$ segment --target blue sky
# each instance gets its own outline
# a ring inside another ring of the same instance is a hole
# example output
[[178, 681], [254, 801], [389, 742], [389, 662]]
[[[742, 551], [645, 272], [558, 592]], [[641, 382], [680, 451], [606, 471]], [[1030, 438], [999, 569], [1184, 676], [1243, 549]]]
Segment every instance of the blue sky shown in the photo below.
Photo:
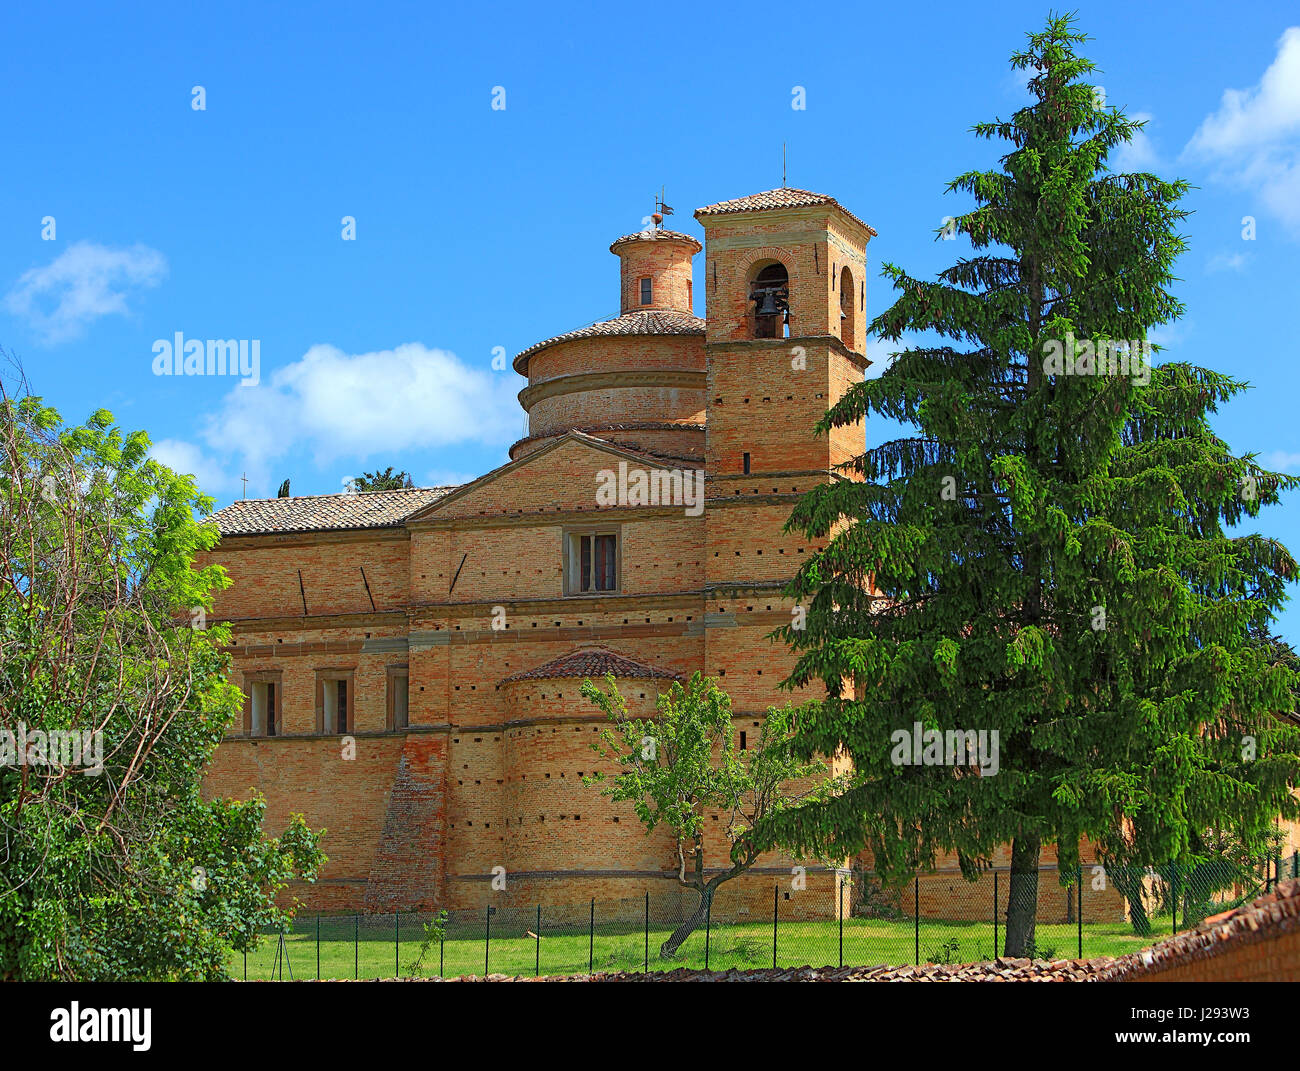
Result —
[[[781, 185], [781, 143], [788, 144], [789, 185], [832, 194], [880, 232], [869, 248], [868, 311], [891, 301], [874, 269], [889, 259], [924, 277], [950, 262], [962, 244], [932, 241], [942, 218], [967, 206], [942, 190], [955, 173], [991, 163], [1000, 150], [969, 135], [973, 122], [1008, 114], [1027, 99], [1006, 60], [1048, 13], [1044, 4], [797, 5], [784, 11], [748, 5], [343, 5], [8, 5], [0, 20], [9, 48], [0, 75], [6, 175], [0, 186], [0, 345], [21, 358], [35, 389], [74, 421], [103, 405], [126, 427], [147, 429], [160, 457], [196, 474], [218, 501], [269, 494], [288, 476], [295, 494], [331, 492], [364, 468], [405, 467], [420, 484], [464, 481], [501, 463], [523, 427], [515, 373], [492, 370], [492, 355], [618, 313], [615, 237], [639, 229], [661, 184], [676, 211], [669, 225], [697, 234], [695, 207]], [[1126, 3], [1077, 7], [1108, 102], [1151, 121], [1122, 164], [1192, 181], [1189, 252], [1179, 264], [1186, 318], [1159, 336], [1166, 352], [1248, 380], [1256, 387], [1217, 416], [1217, 430], [1238, 452], [1258, 451], [1272, 467], [1300, 473], [1300, 422], [1294, 414], [1295, 360], [1276, 325], [1295, 310], [1300, 239], [1300, 9], [1284, 3]], [[260, 384], [244, 388], [230, 378], [154, 375], [154, 341], [184, 337], [259, 340]], [[1258, 526], [1300, 552], [1300, 499], [1264, 514]], [[1282, 633], [1300, 642], [1300, 608], [1284, 615]], [[355, 218], [355, 241], [342, 240], [344, 216]], [[792, 109], [794, 87], [804, 87], [806, 110]], [[505, 88], [505, 109], [492, 109], [494, 87]], [[205, 110], [192, 108], [194, 86], [203, 86]], [[1244, 216], [1255, 218], [1254, 239], [1243, 239]]]

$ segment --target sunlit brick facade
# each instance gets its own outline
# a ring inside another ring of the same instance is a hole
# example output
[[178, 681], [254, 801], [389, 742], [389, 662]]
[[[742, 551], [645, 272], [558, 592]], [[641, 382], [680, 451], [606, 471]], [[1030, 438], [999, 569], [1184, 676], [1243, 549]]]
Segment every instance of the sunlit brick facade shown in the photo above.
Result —
[[[699, 210], [706, 242], [662, 229], [626, 236], [610, 246], [620, 261], [620, 317], [541, 342], [515, 357], [530, 425], [503, 467], [461, 487], [237, 502], [217, 515], [223, 539], [213, 555], [234, 581], [215, 609], [234, 626], [233, 678], [247, 696], [245, 714], [219, 749], [206, 781], [210, 794], [265, 794], [273, 827], [296, 811], [327, 831], [323, 845], [330, 859], [319, 883], [293, 891], [317, 911], [374, 911], [439, 906], [629, 904], [677, 896], [675, 846], [665, 832], [647, 836], [629, 805], [613, 805], [582, 781], [597, 761], [591, 747], [602, 716], [578, 694], [583, 675], [612, 668], [634, 713], [649, 714], [667, 681], [701, 671], [717, 678], [734, 700], [736, 732], [754, 740], [764, 710], [791, 698], [777, 688], [794, 663], [788, 649], [765, 638], [793, 612], [780, 590], [813, 546], [782, 530], [795, 500], [863, 445], [861, 425], [816, 439], [813, 425], [865, 369], [866, 245], [875, 232], [829, 197], [784, 188]], [[607, 502], [596, 491], [619, 468], [626, 474], [676, 472], [687, 497], [696, 471], [703, 472], [704, 501]], [[728, 893], [726, 914], [770, 912], [774, 885], [790, 888], [791, 860], [772, 855]], [[784, 910], [824, 916], [834, 911], [835, 869], [810, 866], [806, 886]], [[709, 864], [725, 863], [724, 816], [710, 817]], [[697, 286], [708, 310], [705, 320], [692, 314]], [[493, 868], [505, 868], [505, 891], [492, 888]]]

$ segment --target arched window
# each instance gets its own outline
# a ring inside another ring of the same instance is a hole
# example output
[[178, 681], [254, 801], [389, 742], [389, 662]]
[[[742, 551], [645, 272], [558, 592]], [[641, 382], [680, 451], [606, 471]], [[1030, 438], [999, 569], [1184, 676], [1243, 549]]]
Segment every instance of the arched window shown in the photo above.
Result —
[[783, 336], [783, 327], [789, 327], [789, 299], [788, 274], [784, 266], [778, 262], [769, 264], [758, 271], [750, 284], [748, 298], [752, 305], [753, 327], [753, 338], [777, 338]]
[[846, 265], [841, 272], [839, 283], [840, 287], [840, 334], [842, 342], [852, 348], [855, 338], [855, 326], [856, 322], [855, 311], [855, 300], [856, 292], [851, 271]]

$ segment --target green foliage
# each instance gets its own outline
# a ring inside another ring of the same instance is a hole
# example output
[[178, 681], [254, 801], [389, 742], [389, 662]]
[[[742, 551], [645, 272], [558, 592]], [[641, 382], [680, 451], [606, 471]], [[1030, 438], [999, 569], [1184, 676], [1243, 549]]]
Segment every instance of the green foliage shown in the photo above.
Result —
[[0, 868], [0, 977], [24, 979], [221, 979], [229, 948], [248, 948], [256, 929], [288, 920], [273, 898], [294, 877], [313, 879], [322, 860], [314, 835], [297, 816], [275, 840], [264, 837], [262, 800], [203, 802], [199, 787], [204, 767], [243, 700], [226, 678], [228, 626], [205, 627], [214, 592], [228, 583], [219, 567], [194, 563], [218, 538], [213, 525], [195, 520], [213, 505], [191, 480], [149, 459], [146, 435], [122, 432], [102, 410], [80, 426], [65, 426], [56, 412], [31, 395], [12, 398], [0, 391], [0, 724], [4, 733], [74, 731], [101, 742], [100, 763], [0, 765], [0, 827], [6, 852]]
[[446, 938], [447, 930], [448, 912], [444, 909], [423, 925], [424, 938], [415, 957], [407, 964], [407, 973], [417, 977], [421, 976], [426, 968], [426, 960], [435, 946], [439, 946]]
[[390, 490], [410, 488], [414, 486], [411, 476], [405, 471], [394, 472], [393, 467], [389, 466], [382, 472], [366, 472], [354, 479], [354, 489], [358, 492], [364, 492]]
[[933, 964], [949, 964], [961, 962], [958, 958], [961, 943], [955, 938], [947, 938], [937, 947], [931, 947], [926, 950], [927, 962]]
[[[714, 681], [696, 672], [686, 686], [677, 681], [658, 698], [655, 719], [631, 719], [612, 675], [606, 677], [606, 691], [587, 679], [581, 691], [603, 711], [613, 725], [602, 730], [593, 751], [618, 765], [621, 771], [611, 779], [601, 772], [584, 779], [588, 784], [603, 784], [601, 792], [615, 802], [631, 802], [647, 833], [666, 825], [677, 842], [679, 882], [700, 892], [702, 906], [719, 885], [751, 867], [761, 851], [748, 834], [756, 824], [788, 809], [804, 799], [819, 798], [829, 791], [830, 780], [820, 777], [826, 766], [817, 759], [798, 759], [788, 747], [799, 715], [796, 707], [774, 708], [765, 715], [755, 746], [739, 750], [730, 698]], [[709, 811], [722, 812], [730, 866], [705, 880], [706, 816]], [[797, 784], [815, 778], [810, 787]]]
[[[1295, 670], [1250, 639], [1269, 624], [1296, 573], [1295, 560], [1277, 540], [1247, 531], [1230, 535], [1298, 482], [1233, 453], [1212, 431], [1208, 418], [1245, 385], [1212, 371], [1169, 361], [1142, 375], [1066, 375], [1044, 364], [1051, 343], [1067, 338], [1143, 340], [1183, 311], [1171, 292], [1186, 182], [1109, 171], [1107, 156], [1141, 127], [1117, 109], [1099, 106], [1071, 18], [1053, 18], [1011, 62], [1029, 73], [1034, 102], [1006, 120], [976, 125], [975, 135], [1009, 143], [997, 169], [960, 174], [948, 187], [976, 202], [954, 225], [974, 251], [928, 282], [886, 264], [898, 296], [871, 331], [896, 342], [904, 332], [943, 339], [905, 347], [881, 377], [856, 385], [825, 415], [820, 432], [879, 415], [913, 426], [915, 433], [869, 450], [801, 501], [788, 526], [825, 546], [804, 563], [788, 592], [808, 606], [806, 628], [776, 633], [800, 653], [787, 687], [824, 683], [829, 698], [807, 706], [796, 727], [798, 755], [846, 753], [855, 766], [852, 783], [833, 797], [771, 816], [761, 838], [823, 853], [871, 850], [878, 873], [898, 878], [952, 850], [970, 877], [996, 846], [1016, 839], [1013, 882], [1036, 861], [1040, 843], [1057, 845], [1063, 874], [1077, 866], [1079, 839], [1090, 837], [1104, 862], [1193, 865], [1208, 857], [1211, 829], [1231, 836], [1247, 856], [1266, 851], [1275, 820], [1297, 818], [1298, 732], [1278, 715], [1294, 709]], [[890, 762], [891, 734], [919, 723], [934, 730], [999, 730], [1002, 769], [991, 778], [968, 766], [897, 766]]]
[[290, 481], [287, 477], [280, 486], [277, 492], [277, 498], [286, 498], [290, 497]]
[[854, 871], [853, 884], [860, 885], [862, 892], [853, 907], [854, 916], [866, 919], [875, 919], [896, 920], [904, 918], [904, 913], [901, 907], [901, 895], [897, 887], [891, 890], [856, 867]]

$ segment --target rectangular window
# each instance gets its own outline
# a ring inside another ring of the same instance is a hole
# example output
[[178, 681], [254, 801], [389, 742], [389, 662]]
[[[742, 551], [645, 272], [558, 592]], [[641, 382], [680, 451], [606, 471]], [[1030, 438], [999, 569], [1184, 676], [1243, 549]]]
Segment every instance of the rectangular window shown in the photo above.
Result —
[[355, 730], [354, 718], [351, 708], [353, 674], [351, 670], [317, 670], [317, 700], [316, 723], [317, 732], [328, 735], [343, 734]]
[[751, 470], [751, 457], [750, 453], [746, 452], [743, 455], [743, 474], [750, 474]]
[[594, 592], [612, 592], [618, 590], [618, 537], [616, 533], [583, 532], [569, 534], [566, 567], [566, 591], [571, 594]]
[[643, 305], [651, 304], [653, 299], [653, 285], [652, 278], [647, 277], [640, 279], [640, 303]]
[[389, 667], [387, 675], [388, 679], [388, 726], [390, 730], [398, 730], [406, 728], [409, 724], [409, 669], [403, 667]]
[[245, 676], [244, 692], [245, 698], [243, 728], [246, 735], [265, 737], [278, 736], [281, 727], [280, 688], [281, 671], [257, 671]]

